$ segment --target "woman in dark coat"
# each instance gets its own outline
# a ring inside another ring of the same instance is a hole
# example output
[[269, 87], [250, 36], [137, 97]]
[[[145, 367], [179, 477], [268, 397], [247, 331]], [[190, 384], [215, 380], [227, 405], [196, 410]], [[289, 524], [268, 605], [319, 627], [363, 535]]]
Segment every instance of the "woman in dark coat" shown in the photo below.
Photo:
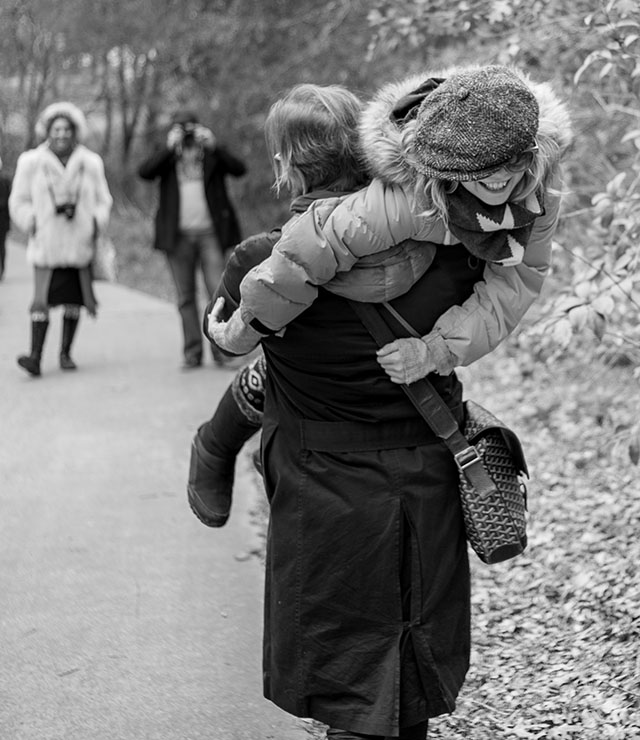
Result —
[[[468, 667], [470, 644], [470, 590], [467, 551], [457, 491], [457, 472], [449, 451], [433, 436], [397, 384], [392, 383], [376, 359], [376, 344], [344, 298], [321, 288], [316, 302], [288, 326], [283, 336], [266, 338], [262, 343], [267, 365], [262, 451], [266, 489], [271, 511], [267, 548], [264, 647], [264, 696], [295, 716], [311, 717], [329, 725], [328, 738], [397, 737], [410, 740], [426, 738], [428, 717], [452, 711]], [[470, 263], [464, 247], [438, 248], [432, 266], [406, 294], [393, 301], [393, 306], [424, 335], [447, 308], [465, 301], [483, 274], [483, 262]], [[279, 183], [302, 195], [292, 203], [294, 212], [305, 208], [315, 199], [346, 190], [344, 158], [316, 148], [305, 161], [303, 148], [309, 143], [298, 129], [280, 130], [273, 108], [267, 123], [268, 140], [279, 165]], [[300, 98], [295, 126], [311, 128], [318, 135], [317, 119], [326, 119], [330, 105], [318, 95]], [[252, 264], [245, 249], [243, 260], [231, 260], [223, 278], [228, 313], [240, 299], [239, 282]], [[455, 375], [431, 378], [458, 418], [462, 419], [461, 386]], [[341, 185], [333, 187], [330, 173], [312, 169], [324, 155], [324, 160], [339, 164], [333, 176]], [[357, 128], [353, 124], [343, 136], [353, 148]], [[266, 250], [254, 250], [261, 260]]]
[[[284, 337], [262, 342], [268, 366], [263, 431], [263, 464], [271, 515], [268, 543], [264, 669], [266, 695], [289, 712], [318, 719], [333, 727], [376, 736], [425, 737], [421, 724], [429, 717], [452, 711], [467, 669], [469, 654], [469, 580], [467, 554], [458, 499], [456, 469], [449, 451], [431, 434], [397, 385], [392, 384], [375, 359], [376, 345], [344, 299], [322, 290], [318, 301], [288, 327]], [[392, 303], [419, 331], [429, 332], [448, 301], [461, 303], [481, 274], [469, 268], [465, 254], [457, 248], [456, 281], [447, 280], [454, 259], [448, 250], [439, 250], [439, 260], [406, 295]], [[458, 418], [462, 419], [461, 386], [454, 375], [431, 378]]]

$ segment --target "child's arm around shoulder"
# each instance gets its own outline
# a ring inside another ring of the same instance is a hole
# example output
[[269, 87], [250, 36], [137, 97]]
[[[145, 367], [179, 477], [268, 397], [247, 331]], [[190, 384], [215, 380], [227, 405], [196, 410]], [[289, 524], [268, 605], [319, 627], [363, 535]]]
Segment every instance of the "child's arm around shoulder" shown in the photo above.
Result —
[[539, 295], [551, 263], [552, 240], [558, 223], [560, 200], [558, 196], [548, 196], [545, 214], [536, 219], [522, 262], [518, 265], [506, 267], [493, 263], [486, 263], [483, 280], [475, 284], [473, 293], [462, 305], [450, 307], [436, 322], [433, 331], [420, 339], [399, 339], [379, 350], [379, 361], [394, 383], [411, 383], [432, 372], [447, 376], [455, 367], [469, 365], [495, 349], [513, 330]]
[[316, 299], [318, 286], [326, 284], [339, 273], [349, 271], [360, 257], [379, 253], [408, 238], [428, 239], [433, 223], [413, 214], [409, 195], [400, 187], [386, 185], [375, 179], [369, 186], [349, 196], [315, 201], [306, 212], [289, 221], [283, 228], [282, 236], [270, 257], [246, 275], [241, 286], [242, 300], [240, 308], [243, 321], [265, 334], [279, 331], [307, 308]]
[[474, 294], [460, 306], [454, 306], [442, 315], [435, 325], [433, 335], [442, 337], [451, 355], [454, 366], [466, 366], [493, 350], [512, 332], [538, 297], [551, 264], [552, 241], [558, 222], [560, 198], [549, 196], [545, 213], [536, 220], [521, 264], [509, 267], [487, 262], [483, 279], [474, 286]]

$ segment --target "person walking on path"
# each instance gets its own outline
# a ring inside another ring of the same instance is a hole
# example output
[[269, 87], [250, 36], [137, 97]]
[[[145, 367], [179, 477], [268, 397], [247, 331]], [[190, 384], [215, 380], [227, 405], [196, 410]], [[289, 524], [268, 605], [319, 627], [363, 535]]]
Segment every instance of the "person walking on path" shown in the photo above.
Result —
[[28, 235], [27, 259], [34, 267], [35, 284], [33, 301], [30, 308], [31, 322], [31, 352], [18, 357], [18, 365], [34, 377], [41, 375], [41, 358], [49, 323], [49, 308], [64, 305], [62, 337], [59, 359], [61, 370], [76, 370], [76, 364], [70, 356], [83, 305], [92, 317], [96, 315], [97, 303], [93, 290], [90, 264], [94, 256], [97, 237], [107, 229], [112, 203], [101, 157], [82, 144], [88, 132], [85, 116], [77, 106], [67, 101], [50, 104], [39, 116], [35, 129], [36, 135], [43, 143], [19, 156], [9, 202], [10, 215], [16, 226]]
[[9, 207], [8, 203], [11, 190], [11, 178], [2, 171], [2, 160], [0, 157], [0, 281], [3, 278], [6, 266], [6, 238], [10, 228], [10, 220]]
[[[226, 176], [240, 177], [245, 174], [246, 168], [243, 162], [218, 143], [212, 131], [199, 123], [196, 113], [185, 111], [175, 115], [165, 143], [139, 166], [138, 174], [145, 180], [159, 180], [159, 203], [155, 218], [154, 248], [165, 253], [176, 291], [178, 308], [182, 322], [184, 369], [198, 368], [203, 362], [203, 343], [196, 291], [197, 268], [201, 269], [209, 299], [216, 290], [224, 267], [225, 253], [242, 240], [239, 223], [226, 186]], [[222, 362], [223, 358], [213, 350], [214, 360]]]
[[[261, 340], [267, 366], [261, 454], [270, 515], [267, 544], [263, 670], [265, 696], [290, 713], [327, 723], [329, 740], [381, 739], [424, 740], [429, 718], [452, 712], [470, 662], [470, 585], [467, 547], [460, 507], [458, 471], [451, 454], [423, 421], [398, 385], [397, 370], [382, 363], [376, 344], [346, 299], [326, 284], [307, 308], [290, 321], [282, 335], [268, 335]], [[402, 317], [425, 337], [451, 308], [476, 306], [474, 312], [456, 312], [465, 327], [457, 345], [480, 357], [497, 335], [479, 329], [490, 314], [480, 308], [489, 281], [482, 281], [484, 261], [470, 258], [465, 244], [422, 245], [433, 253], [429, 267], [408, 290], [389, 301]], [[462, 388], [455, 372], [435, 373], [433, 358], [416, 352], [405, 363], [414, 375], [427, 375], [458, 420], [463, 421]], [[550, 244], [545, 239], [528, 243], [520, 265], [500, 268], [497, 274], [516, 275], [537, 295], [550, 262]], [[288, 133], [277, 128], [270, 137], [274, 154], [282, 156], [284, 176], [294, 181], [300, 157], [290, 151]], [[506, 333], [523, 302], [493, 304], [493, 312], [504, 313], [494, 326]], [[559, 167], [558, 155], [545, 159], [526, 157], [540, 182]], [[524, 176], [503, 173], [487, 190], [505, 190]], [[522, 151], [508, 153], [509, 164], [517, 165], [530, 143], [519, 136]], [[489, 168], [497, 172], [504, 166], [500, 149]], [[322, 225], [323, 203], [315, 200], [316, 224]], [[238, 299], [243, 277], [227, 286]], [[398, 335], [402, 327], [389, 315], [389, 327]], [[221, 319], [219, 302], [212, 312], [215, 324]], [[473, 161], [467, 161], [469, 180], [474, 183]], [[523, 270], [530, 249], [535, 263]], [[555, 229], [554, 207], [546, 233]], [[529, 120], [521, 133], [531, 134]]]

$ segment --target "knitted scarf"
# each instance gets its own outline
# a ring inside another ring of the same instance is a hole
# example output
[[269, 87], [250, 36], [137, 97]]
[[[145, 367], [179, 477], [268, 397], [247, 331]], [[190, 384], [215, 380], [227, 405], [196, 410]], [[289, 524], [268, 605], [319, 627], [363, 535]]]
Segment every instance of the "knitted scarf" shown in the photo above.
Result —
[[494, 262], [507, 266], [519, 264], [522, 260], [535, 219], [544, 214], [543, 200], [541, 191], [529, 195], [523, 203], [507, 203], [497, 206], [487, 205], [463, 187], [459, 185], [453, 193], [448, 196], [449, 231], [460, 240], [470, 253], [485, 261]]

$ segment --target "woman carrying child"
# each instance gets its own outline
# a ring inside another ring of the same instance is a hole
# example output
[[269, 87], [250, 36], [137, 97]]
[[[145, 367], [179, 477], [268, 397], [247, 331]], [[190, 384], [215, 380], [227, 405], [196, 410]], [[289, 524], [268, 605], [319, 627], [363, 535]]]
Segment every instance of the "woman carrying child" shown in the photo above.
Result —
[[[380, 361], [395, 382], [414, 380], [432, 371], [445, 374], [457, 366], [469, 364], [493, 349], [513, 330], [540, 291], [550, 262], [551, 243], [557, 222], [560, 200], [552, 185], [558, 178], [558, 163], [572, 136], [568, 114], [547, 84], [535, 84], [512, 69], [491, 67], [455, 70], [448, 86], [441, 87], [443, 78], [413, 78], [384, 87], [364, 112], [359, 125], [367, 168], [377, 177], [370, 187], [347, 199], [332, 214], [336, 199], [296, 210], [297, 216], [284, 227], [285, 238], [277, 247], [275, 255], [250, 273], [245, 282], [243, 308], [246, 323], [253, 320], [260, 332], [251, 331], [237, 312], [230, 323], [216, 326], [216, 339], [231, 353], [241, 354], [251, 349], [262, 335], [279, 329], [314, 299], [321, 276], [308, 277], [322, 259], [324, 272], [330, 276], [340, 258], [348, 268], [356, 259], [349, 249], [363, 253], [422, 229], [441, 241], [454, 239], [442, 226], [450, 219], [462, 220], [457, 211], [448, 215], [447, 198], [454, 195], [482, 204], [467, 188], [477, 188], [498, 204], [506, 196], [500, 169], [483, 180], [462, 180], [485, 174], [469, 165], [480, 152], [485, 158], [495, 156], [493, 142], [504, 148], [508, 140], [501, 127], [530, 142], [534, 128], [536, 143], [520, 152], [507, 168], [509, 200], [517, 200], [517, 193], [534, 193], [532, 200], [543, 199], [545, 212], [533, 218], [533, 228], [521, 261], [510, 268], [489, 261], [471, 299], [446, 311], [423, 340], [398, 340], [381, 352]], [[264, 398], [264, 361], [260, 358], [239, 372], [211, 420], [203, 424], [195, 438], [191, 466], [190, 497], [200, 498], [201, 510], [211, 527], [225, 524], [229, 513], [236, 455], [247, 440], [260, 428]], [[433, 148], [439, 166], [454, 167], [453, 181], [421, 173], [415, 141]], [[369, 276], [367, 293], [361, 287], [349, 296], [357, 300], [380, 301], [409, 288], [411, 277], [390, 285], [377, 283], [377, 293], [371, 292], [375, 283]], [[279, 228], [270, 234], [268, 248], [257, 254], [253, 240], [237, 254], [238, 268], [249, 268], [268, 256], [283, 232]], [[422, 139], [416, 131], [421, 103], [440, 86], [440, 96], [421, 113]], [[474, 252], [480, 253], [477, 236], [461, 225], [459, 230]], [[336, 292], [346, 280], [353, 280], [353, 273], [339, 273], [327, 286]], [[241, 300], [225, 290], [227, 317]], [[426, 215], [414, 216], [410, 204], [432, 203]], [[359, 273], [365, 275], [373, 257], [354, 262]], [[505, 247], [497, 240], [498, 251], [483, 247], [490, 257], [504, 257]], [[326, 222], [325, 233], [319, 232], [315, 215], [319, 207]], [[324, 246], [312, 260], [309, 250], [320, 241]], [[497, 232], [508, 246], [510, 234]], [[513, 95], [520, 99], [520, 105], [512, 109]], [[324, 153], [316, 146], [320, 164]], [[474, 96], [465, 94], [470, 83]], [[251, 253], [251, 264], [247, 266], [247, 252]]]
[[[529, 233], [508, 234], [489, 256], [522, 260], [509, 268], [471, 256], [465, 244], [419, 245], [372, 258], [329, 283], [336, 266], [353, 265], [359, 254], [336, 247], [333, 268], [322, 263], [326, 252], [303, 267], [317, 266], [327, 289], [312, 286], [315, 300], [309, 301], [305, 281], [290, 281], [287, 300], [301, 308], [278, 336], [274, 331], [261, 338], [267, 365], [262, 450], [265, 484], [270, 506], [266, 572], [264, 653], [264, 695], [295, 716], [314, 718], [328, 725], [329, 739], [397, 737], [408, 740], [426, 738], [428, 718], [453, 710], [468, 667], [470, 646], [470, 591], [467, 552], [458, 496], [457, 470], [449, 451], [434, 437], [390, 375], [402, 375], [432, 372], [440, 362], [442, 372], [429, 378], [462, 423], [462, 386], [449, 365], [472, 361], [488, 351], [514, 327], [539, 290], [549, 264], [550, 240], [557, 218], [557, 201], [545, 192], [544, 213], [537, 212]], [[503, 165], [521, 167], [523, 158], [536, 173], [535, 193], [557, 170], [561, 144], [552, 160], [531, 142], [540, 131], [537, 96], [523, 95], [520, 85], [531, 86], [519, 78], [511, 81], [526, 117], [503, 135], [510, 145], [506, 149], [494, 141], [494, 161], [469, 171], [467, 181], [488, 180], [505, 192], [514, 180]], [[276, 105], [267, 119], [267, 141], [277, 164], [277, 178], [310, 199], [317, 183], [303, 176], [317, 152], [303, 130], [312, 130], [327, 109], [307, 98], [298, 105], [298, 116], [280, 116], [284, 107]], [[444, 325], [452, 331], [437, 330], [450, 355], [435, 358], [403, 340], [397, 342], [412, 351], [394, 349], [378, 358], [375, 343], [343, 295], [385, 299], [425, 337]], [[311, 210], [313, 232], [338, 212], [350, 198], [364, 197], [359, 195], [314, 201], [296, 222], [308, 223]], [[212, 311], [213, 336], [247, 343], [248, 335], [233, 317], [227, 324], [215, 321], [225, 308]], [[412, 249], [428, 255], [429, 268], [416, 270], [406, 286], [393, 268], [410, 261]], [[240, 274], [226, 284], [228, 299], [240, 297]], [[508, 127], [514, 99], [500, 107], [504, 127]], [[415, 89], [415, 84], [393, 94], [396, 103]], [[362, 218], [346, 228], [350, 238], [361, 228]], [[520, 255], [507, 237], [526, 242]], [[268, 260], [282, 261], [279, 241]], [[383, 251], [372, 231], [370, 251]], [[482, 92], [488, 80], [471, 76]], [[259, 318], [254, 327], [275, 329]], [[302, 245], [313, 256], [316, 243]], [[568, 143], [564, 131], [557, 141]]]
[[[284, 227], [282, 236], [270, 257], [250, 271], [243, 281], [240, 308], [227, 323], [212, 321], [212, 337], [218, 346], [231, 354], [244, 354], [265, 335], [278, 332], [314, 300], [318, 286], [332, 281], [330, 289], [339, 291], [346, 274], [363, 256], [377, 253], [409, 237], [445, 245], [461, 242], [473, 256], [487, 261], [485, 277], [469, 305], [447, 312], [428, 337], [410, 342], [436, 372], [444, 373], [478, 359], [508, 335], [538, 295], [550, 262], [551, 244], [559, 215], [558, 165], [572, 138], [568, 112], [546, 83], [534, 83], [520, 71], [499, 66], [461, 68], [421, 82], [416, 77], [384, 88], [364, 113], [360, 127], [365, 158], [374, 179], [368, 187], [341, 201], [328, 216], [324, 204], [316, 204]], [[401, 293], [407, 285], [386, 285], [386, 298]], [[458, 337], [460, 323], [466, 323], [465, 337]], [[368, 300], [351, 292], [349, 298]]]

